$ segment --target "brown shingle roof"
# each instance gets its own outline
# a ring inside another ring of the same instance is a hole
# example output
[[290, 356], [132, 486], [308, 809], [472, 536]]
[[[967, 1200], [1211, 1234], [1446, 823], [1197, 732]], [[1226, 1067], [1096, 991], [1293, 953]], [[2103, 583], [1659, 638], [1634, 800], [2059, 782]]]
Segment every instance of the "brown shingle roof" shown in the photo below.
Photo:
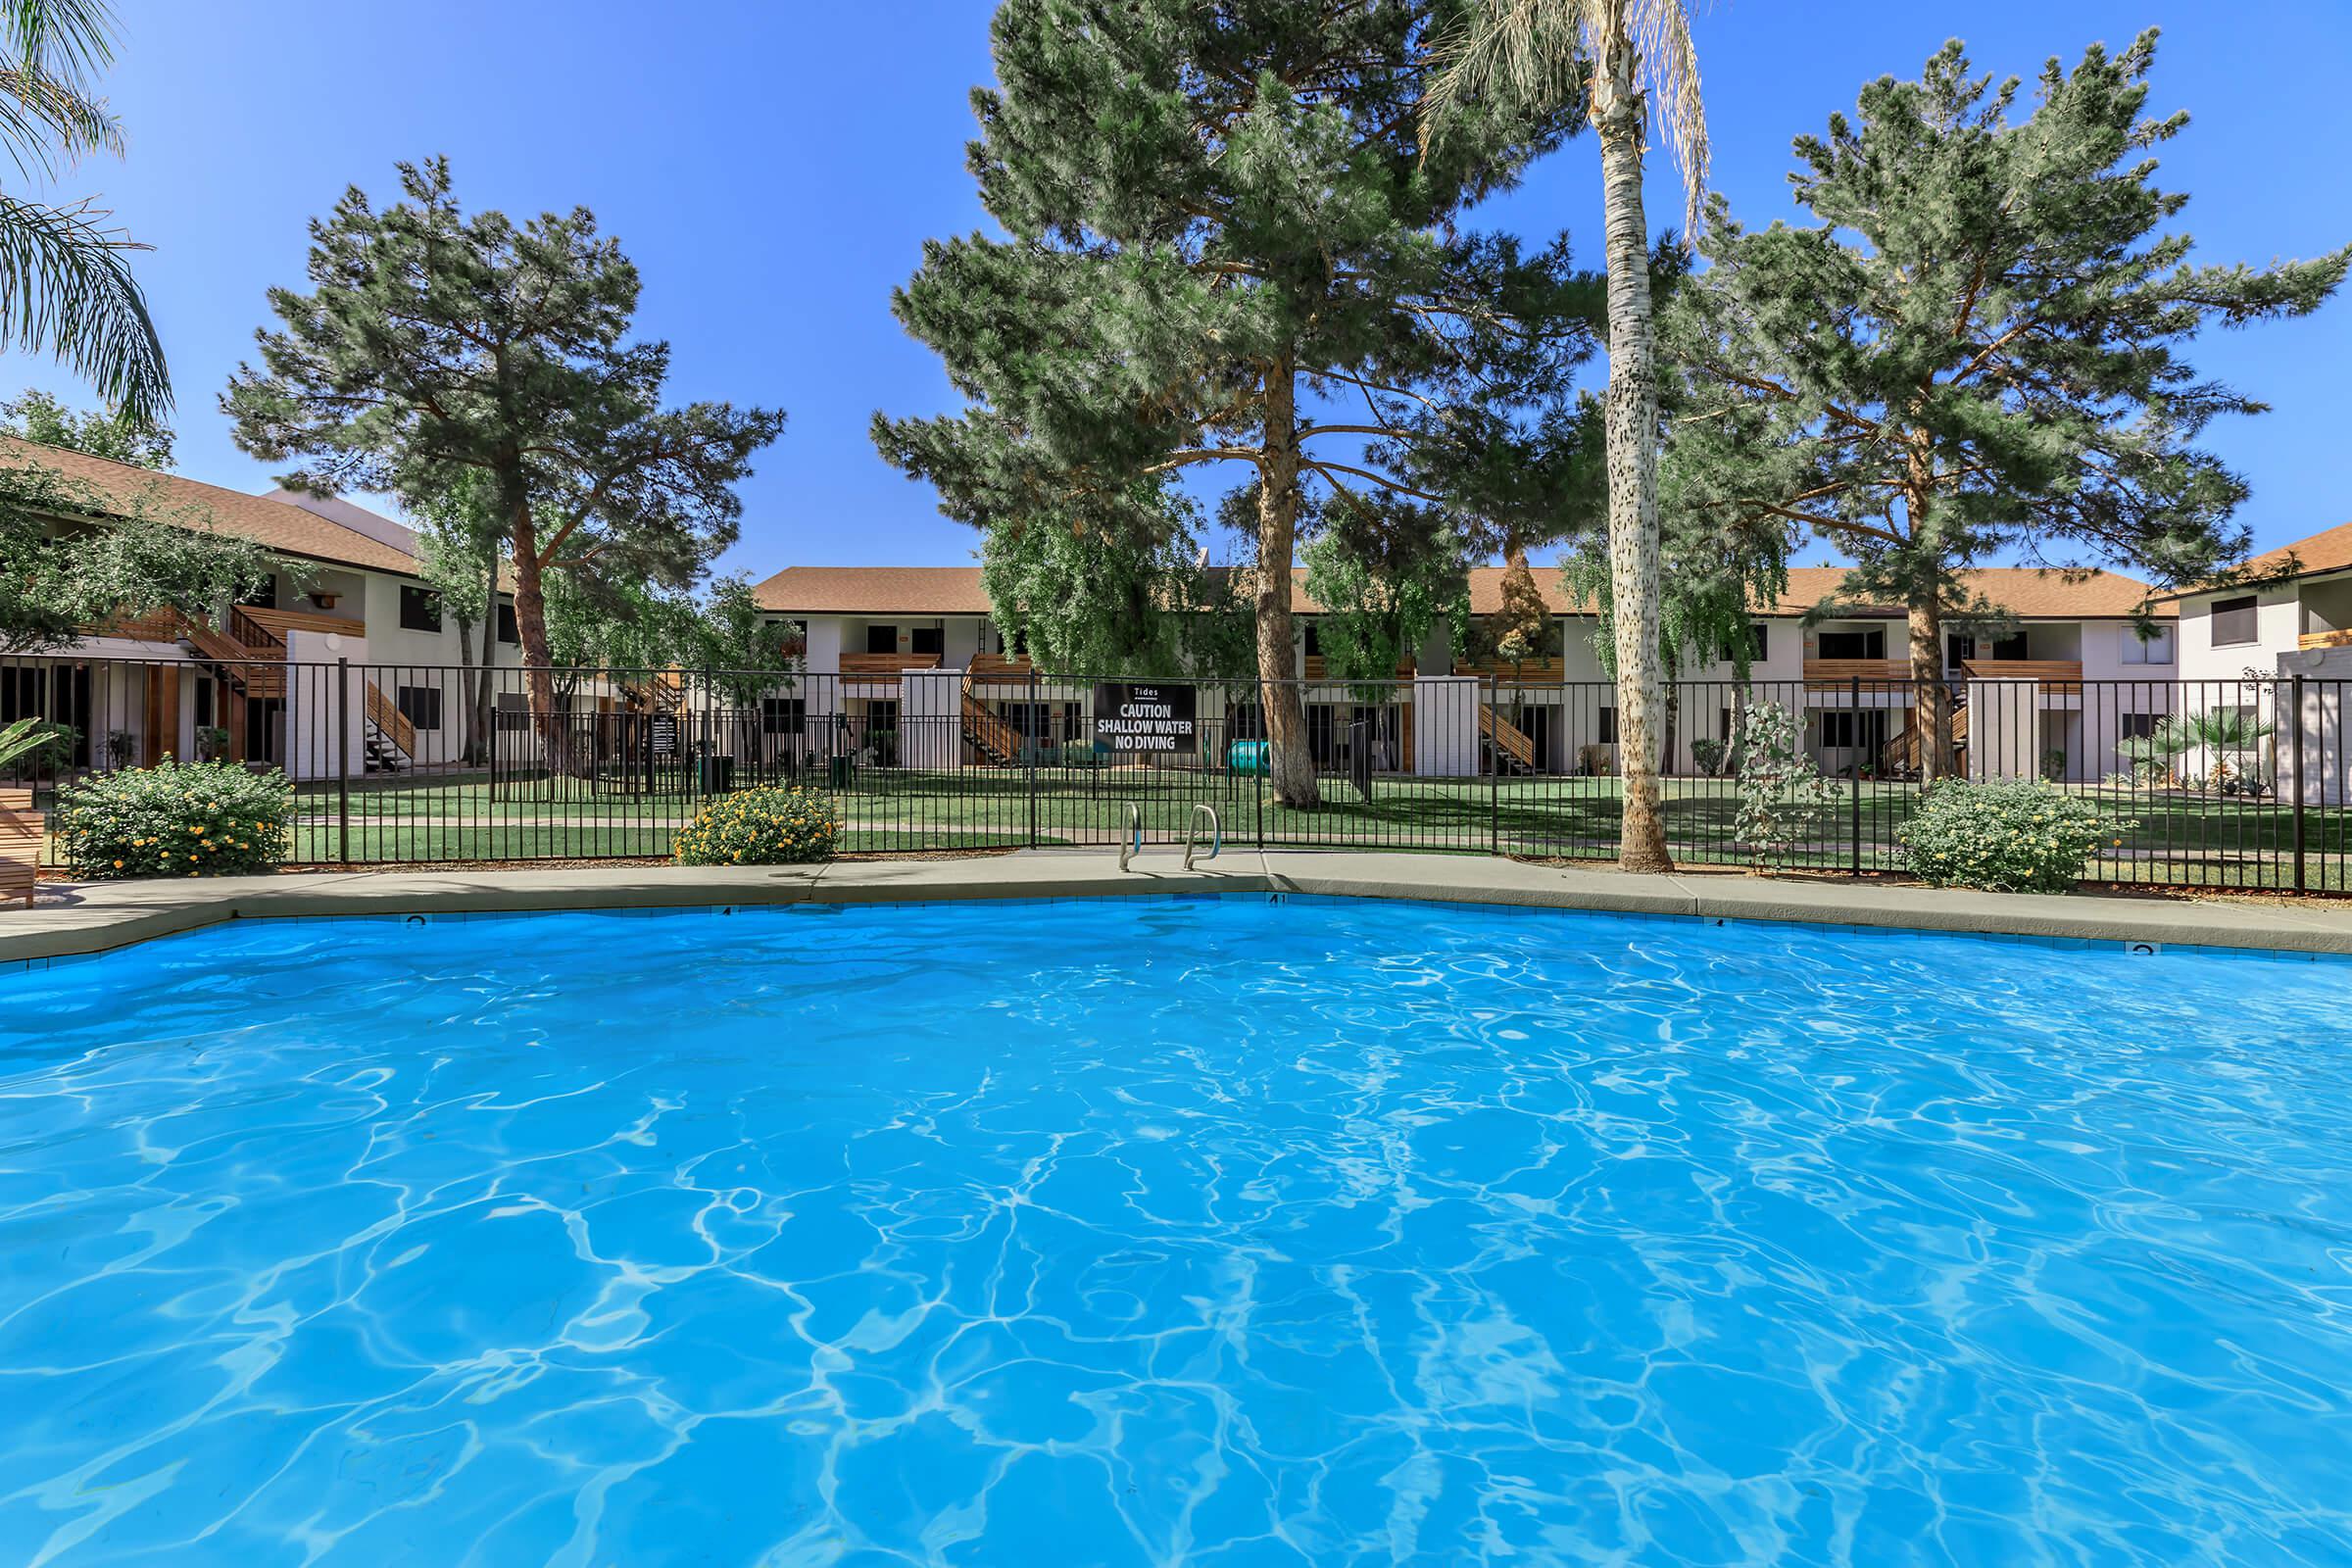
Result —
[[[800, 566], [784, 568], [756, 587], [760, 607], [775, 612], [832, 614], [988, 614], [991, 609], [977, 566], [931, 567], [911, 566], [870, 567]], [[2015, 615], [2025, 618], [2125, 617], [2132, 614], [2150, 590], [2132, 579], [2102, 571], [2072, 580], [2057, 571], [2029, 568], [1988, 568], [1968, 574], [1971, 585]], [[1787, 594], [1769, 613], [1793, 616], [1834, 596], [1848, 572], [1841, 566], [1791, 567]], [[1502, 566], [1479, 566], [1470, 571], [1471, 609], [1478, 615], [1500, 612]], [[1555, 566], [1536, 565], [1534, 578], [1549, 610], [1568, 614], [1582, 608], [1570, 600]], [[1305, 592], [1302, 570], [1294, 575], [1294, 608], [1313, 614], [1320, 609]], [[2158, 608], [2159, 616], [2176, 613], [2170, 608]], [[1892, 614], [1900, 607], [1874, 607]]]
[[924, 614], [987, 614], [991, 609], [978, 566], [935, 567], [900, 566], [856, 567], [793, 566], [780, 570], [755, 587], [755, 599], [761, 609], [779, 612], [863, 614], [902, 613]]
[[[2352, 522], [2345, 522], [2250, 559], [2228, 582], [2216, 586], [2226, 588], [2245, 583], [2309, 576], [2352, 567]], [[2203, 591], [2188, 587], [2171, 598]]]
[[163, 521], [205, 518], [214, 526], [285, 555], [410, 575], [416, 573], [418, 564], [412, 556], [299, 508], [271, 500], [59, 448], [0, 435], [0, 464], [44, 466], [94, 489], [100, 505], [126, 513], [143, 495]]

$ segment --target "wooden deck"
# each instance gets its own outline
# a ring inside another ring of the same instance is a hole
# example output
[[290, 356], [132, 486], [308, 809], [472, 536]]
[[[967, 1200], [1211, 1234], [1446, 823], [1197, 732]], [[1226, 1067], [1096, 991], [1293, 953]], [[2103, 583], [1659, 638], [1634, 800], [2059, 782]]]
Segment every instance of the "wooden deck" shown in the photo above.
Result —
[[2298, 649], [2309, 650], [2342, 647], [2352, 647], [2352, 629], [2302, 633], [2298, 638]]

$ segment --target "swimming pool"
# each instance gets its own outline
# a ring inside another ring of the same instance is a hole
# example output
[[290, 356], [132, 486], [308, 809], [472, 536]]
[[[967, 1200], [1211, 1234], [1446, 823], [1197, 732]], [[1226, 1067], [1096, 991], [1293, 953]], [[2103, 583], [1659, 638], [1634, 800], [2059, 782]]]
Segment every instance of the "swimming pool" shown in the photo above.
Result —
[[1415, 1561], [2306, 1561], [2352, 1557], [2352, 967], [2336, 962], [1410, 905], [1230, 899], [239, 923], [0, 981], [0, 1561], [220, 1563], [1384, 1563]]

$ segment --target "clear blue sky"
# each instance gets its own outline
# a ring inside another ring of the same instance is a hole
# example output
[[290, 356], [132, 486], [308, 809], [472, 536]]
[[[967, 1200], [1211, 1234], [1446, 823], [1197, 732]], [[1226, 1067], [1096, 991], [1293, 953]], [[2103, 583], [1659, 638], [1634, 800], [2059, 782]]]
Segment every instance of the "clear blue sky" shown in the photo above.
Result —
[[[945, 409], [953, 399], [932, 356], [903, 336], [887, 306], [926, 236], [969, 230], [982, 220], [962, 165], [970, 87], [989, 74], [983, 0], [647, 6], [608, 0], [243, 0], [220, 8], [169, 0], [117, 0], [126, 37], [108, 88], [130, 138], [127, 162], [87, 166], [74, 189], [97, 192], [154, 252], [138, 261], [176, 379], [180, 467], [191, 476], [244, 489], [266, 488], [271, 473], [231, 444], [216, 398], [266, 314], [265, 286], [301, 280], [307, 223], [352, 182], [387, 194], [395, 160], [447, 152], [464, 201], [518, 215], [587, 204], [638, 264], [646, 282], [640, 326], [674, 345], [674, 394], [782, 405], [792, 422], [746, 488], [744, 538], [725, 564], [760, 574], [785, 564], [947, 564], [968, 561], [974, 538], [877, 458], [865, 434], [870, 412]], [[1697, 28], [1721, 189], [1751, 222], [1788, 213], [1788, 144], [1879, 74], [1907, 74], [1957, 29], [1982, 68], [2031, 76], [2045, 57], [2163, 25], [2155, 105], [2191, 110], [2195, 122], [2164, 155], [2164, 181], [2196, 197], [2183, 220], [2208, 260], [2309, 256], [2352, 237], [2352, 7], [2341, 0], [1982, 0], [1937, 4], [1911, 0], [1718, 0]], [[2199, 365], [2273, 404], [2273, 414], [2217, 428], [2212, 441], [2254, 484], [2246, 518], [2266, 548], [2352, 517], [2345, 436], [2352, 299], [2304, 321], [2208, 336]], [[1599, 264], [1595, 148], [1580, 137], [1487, 216], [1490, 223], [1543, 233], [1566, 226], [1588, 266]], [[86, 401], [52, 366], [19, 358], [0, 384], [36, 384]], [[1679, 210], [1663, 172], [1652, 185], [1653, 217]]]

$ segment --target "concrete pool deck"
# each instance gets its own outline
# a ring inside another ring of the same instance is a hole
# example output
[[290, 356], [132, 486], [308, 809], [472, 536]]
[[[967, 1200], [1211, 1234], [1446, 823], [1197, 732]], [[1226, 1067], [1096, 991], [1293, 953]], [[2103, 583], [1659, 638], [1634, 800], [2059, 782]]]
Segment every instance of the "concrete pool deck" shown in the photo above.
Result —
[[598, 867], [532, 870], [318, 871], [256, 877], [88, 884], [43, 883], [36, 906], [0, 908], [0, 967], [99, 952], [229, 919], [653, 907], [1277, 892], [1343, 897], [1432, 900], [1652, 915], [1779, 921], [2110, 942], [2352, 955], [2352, 904], [2208, 902], [2103, 895], [2027, 896], [1937, 890], [1913, 885], [1700, 873], [1644, 876], [1476, 857], [1308, 851], [1232, 851], [1186, 873], [1179, 850], [1153, 846], [1122, 874], [1110, 850], [1043, 850], [964, 858], [841, 861], [805, 867]]

